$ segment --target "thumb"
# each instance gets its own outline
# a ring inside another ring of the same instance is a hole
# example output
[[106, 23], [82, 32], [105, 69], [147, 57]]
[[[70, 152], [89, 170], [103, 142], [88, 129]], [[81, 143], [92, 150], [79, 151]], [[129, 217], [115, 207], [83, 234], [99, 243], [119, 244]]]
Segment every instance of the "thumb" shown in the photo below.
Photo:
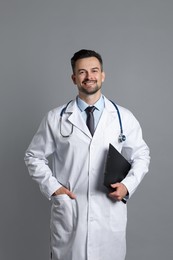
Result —
[[115, 184], [111, 184], [110, 186], [115, 189], [116, 188], [120, 187], [119, 186], [119, 183], [113, 183]]

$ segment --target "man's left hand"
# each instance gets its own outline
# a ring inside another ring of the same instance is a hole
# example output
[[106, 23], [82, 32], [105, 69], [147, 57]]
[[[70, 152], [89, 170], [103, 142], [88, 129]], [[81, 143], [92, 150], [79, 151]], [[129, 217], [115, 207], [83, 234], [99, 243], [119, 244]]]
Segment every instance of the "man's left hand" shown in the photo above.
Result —
[[110, 193], [109, 194], [110, 197], [119, 201], [121, 201], [128, 193], [128, 191], [126, 187], [123, 183], [114, 183], [116, 184], [111, 184], [111, 187], [116, 190]]

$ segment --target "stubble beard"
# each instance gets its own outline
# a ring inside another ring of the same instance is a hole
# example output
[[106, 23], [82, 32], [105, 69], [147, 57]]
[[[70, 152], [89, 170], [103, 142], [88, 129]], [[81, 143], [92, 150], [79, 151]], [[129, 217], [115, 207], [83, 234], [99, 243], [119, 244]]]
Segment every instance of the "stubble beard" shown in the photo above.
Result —
[[91, 89], [87, 89], [81, 86], [78, 86], [79, 91], [84, 94], [88, 95], [92, 95], [96, 93], [100, 90], [102, 86], [100, 85], [101, 86], [96, 85], [95, 87]]

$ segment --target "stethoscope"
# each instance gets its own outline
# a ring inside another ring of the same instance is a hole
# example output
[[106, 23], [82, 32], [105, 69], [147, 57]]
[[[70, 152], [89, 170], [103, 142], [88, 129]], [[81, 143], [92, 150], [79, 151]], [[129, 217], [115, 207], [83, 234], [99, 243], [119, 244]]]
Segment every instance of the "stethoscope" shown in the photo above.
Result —
[[[117, 112], [119, 121], [120, 129], [120, 134], [118, 138], [118, 141], [121, 143], [125, 141], [126, 139], [126, 137], [123, 133], [123, 129], [121, 117], [120, 112], [117, 105], [114, 102], [110, 100], [114, 106]], [[61, 110], [60, 115], [60, 133], [62, 137], [67, 138], [71, 136], [73, 132], [73, 123], [72, 125], [70, 133], [68, 135], [64, 135], [62, 132], [62, 119], [63, 115], [65, 112], [68, 106], [72, 101], [73, 100], [69, 101], [65, 107]]]

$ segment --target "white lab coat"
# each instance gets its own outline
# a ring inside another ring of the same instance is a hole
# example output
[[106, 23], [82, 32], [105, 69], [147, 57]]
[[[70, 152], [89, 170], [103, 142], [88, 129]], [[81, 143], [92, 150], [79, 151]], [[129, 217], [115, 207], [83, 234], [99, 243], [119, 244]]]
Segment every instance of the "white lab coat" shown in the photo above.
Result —
[[[107, 189], [103, 186], [104, 168], [107, 151], [110, 143], [114, 145], [133, 165], [128, 175], [123, 181], [129, 192], [129, 198], [131, 196], [147, 172], [150, 159], [148, 146], [143, 140], [140, 125], [132, 114], [126, 108], [119, 107], [123, 125], [123, 130], [126, 137], [126, 141], [122, 143], [118, 143], [118, 137], [120, 133], [120, 129], [117, 112], [114, 106], [105, 96], [105, 107], [93, 137], [91, 135], [80, 113], [75, 100], [69, 104], [64, 114], [60, 132], [60, 113], [62, 107], [57, 108], [49, 112], [42, 122], [25, 155], [25, 161], [30, 174], [35, 181], [39, 183], [40, 188], [44, 195], [52, 201], [50, 228], [51, 227], [51, 259], [56, 260], [124, 260], [126, 252], [126, 234], [127, 212], [126, 203], [111, 200], [107, 195]], [[76, 194], [77, 198], [74, 200], [70, 199], [67, 195], [51, 196], [62, 184]], [[49, 169], [47, 158], [51, 154], [53, 154], [53, 170]], [[71, 131], [73, 125], [73, 133], [68, 137], [62, 137], [61, 134], [68, 135]]]

